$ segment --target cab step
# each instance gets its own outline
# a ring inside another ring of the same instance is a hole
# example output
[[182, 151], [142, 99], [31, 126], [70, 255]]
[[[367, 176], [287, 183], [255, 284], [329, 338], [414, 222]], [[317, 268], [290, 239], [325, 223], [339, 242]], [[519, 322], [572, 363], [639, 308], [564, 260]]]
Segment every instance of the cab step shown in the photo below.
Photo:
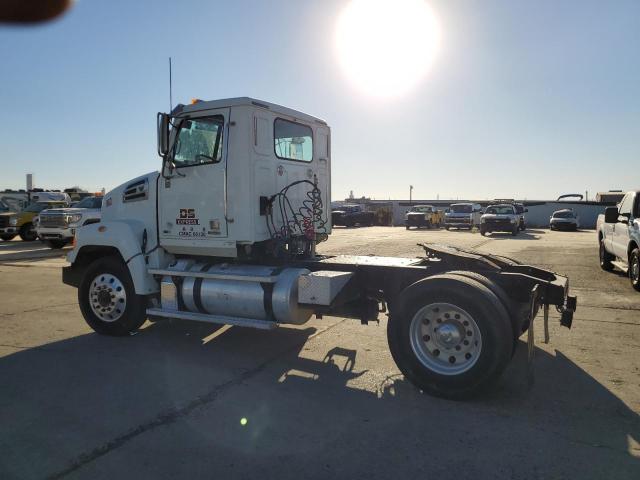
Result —
[[277, 328], [276, 322], [255, 319], [206, 314], [173, 310], [157, 308], [148, 308], [146, 312], [148, 316], [195, 321], [225, 325], [229, 325], [253, 328], [265, 330], [271, 330]]
[[628, 273], [628, 265], [622, 261], [616, 260], [617, 261], [613, 261], [610, 263], [618, 269], [625, 273]]

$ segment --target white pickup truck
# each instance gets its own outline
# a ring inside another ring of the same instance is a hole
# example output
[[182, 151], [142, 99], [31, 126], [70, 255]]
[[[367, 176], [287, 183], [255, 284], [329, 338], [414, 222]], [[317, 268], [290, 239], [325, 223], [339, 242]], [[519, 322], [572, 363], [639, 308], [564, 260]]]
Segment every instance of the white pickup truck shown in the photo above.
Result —
[[640, 292], [640, 190], [627, 192], [617, 207], [607, 207], [604, 215], [599, 215], [597, 222], [597, 228], [599, 247], [600, 266], [605, 270], [610, 271], [616, 268], [628, 274], [632, 287]]
[[103, 197], [99, 196], [94, 196], [85, 198], [73, 207], [67, 208], [58, 208], [45, 210], [40, 213], [38, 224], [36, 230], [38, 237], [52, 248], [59, 249], [72, 242], [76, 232], [76, 229], [82, 226], [100, 222], [101, 216], [101, 210]]

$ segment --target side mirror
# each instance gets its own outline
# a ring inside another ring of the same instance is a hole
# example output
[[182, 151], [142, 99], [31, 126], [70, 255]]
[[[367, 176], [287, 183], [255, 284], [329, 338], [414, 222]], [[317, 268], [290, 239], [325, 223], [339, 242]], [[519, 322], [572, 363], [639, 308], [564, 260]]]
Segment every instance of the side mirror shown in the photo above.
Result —
[[157, 147], [159, 156], [164, 157], [168, 153], [169, 147], [169, 115], [164, 113], [157, 113]]
[[618, 208], [616, 207], [607, 207], [605, 210], [605, 223], [617, 223], [619, 214], [618, 213]]
[[629, 216], [626, 215], [626, 214], [622, 214], [618, 216], [617, 221], [617, 222], [627, 224], [629, 223]]

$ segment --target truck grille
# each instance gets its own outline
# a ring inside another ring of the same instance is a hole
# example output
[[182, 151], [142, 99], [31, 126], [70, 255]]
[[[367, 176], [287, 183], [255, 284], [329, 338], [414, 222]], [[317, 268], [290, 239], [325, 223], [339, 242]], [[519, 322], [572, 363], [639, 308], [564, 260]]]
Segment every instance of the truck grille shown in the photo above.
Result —
[[65, 216], [61, 214], [55, 215], [41, 215], [39, 225], [42, 227], [66, 227], [67, 225], [65, 218]]
[[0, 216], [0, 228], [8, 227], [9, 225], [9, 221], [10, 217], [8, 216]]

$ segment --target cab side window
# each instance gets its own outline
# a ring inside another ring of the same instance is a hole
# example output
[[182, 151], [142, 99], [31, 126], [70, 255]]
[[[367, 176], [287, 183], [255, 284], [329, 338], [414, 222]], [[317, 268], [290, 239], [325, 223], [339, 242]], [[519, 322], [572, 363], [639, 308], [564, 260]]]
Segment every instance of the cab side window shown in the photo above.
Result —
[[180, 125], [177, 141], [174, 146], [174, 158], [173, 160], [177, 168], [189, 166], [220, 162], [222, 158], [222, 136], [224, 121], [223, 116], [217, 115], [217, 116], [193, 119], [185, 119]]
[[620, 204], [619, 209], [619, 214], [622, 215], [630, 215], [632, 210], [633, 202], [634, 195], [630, 194], [625, 195], [625, 196]]

